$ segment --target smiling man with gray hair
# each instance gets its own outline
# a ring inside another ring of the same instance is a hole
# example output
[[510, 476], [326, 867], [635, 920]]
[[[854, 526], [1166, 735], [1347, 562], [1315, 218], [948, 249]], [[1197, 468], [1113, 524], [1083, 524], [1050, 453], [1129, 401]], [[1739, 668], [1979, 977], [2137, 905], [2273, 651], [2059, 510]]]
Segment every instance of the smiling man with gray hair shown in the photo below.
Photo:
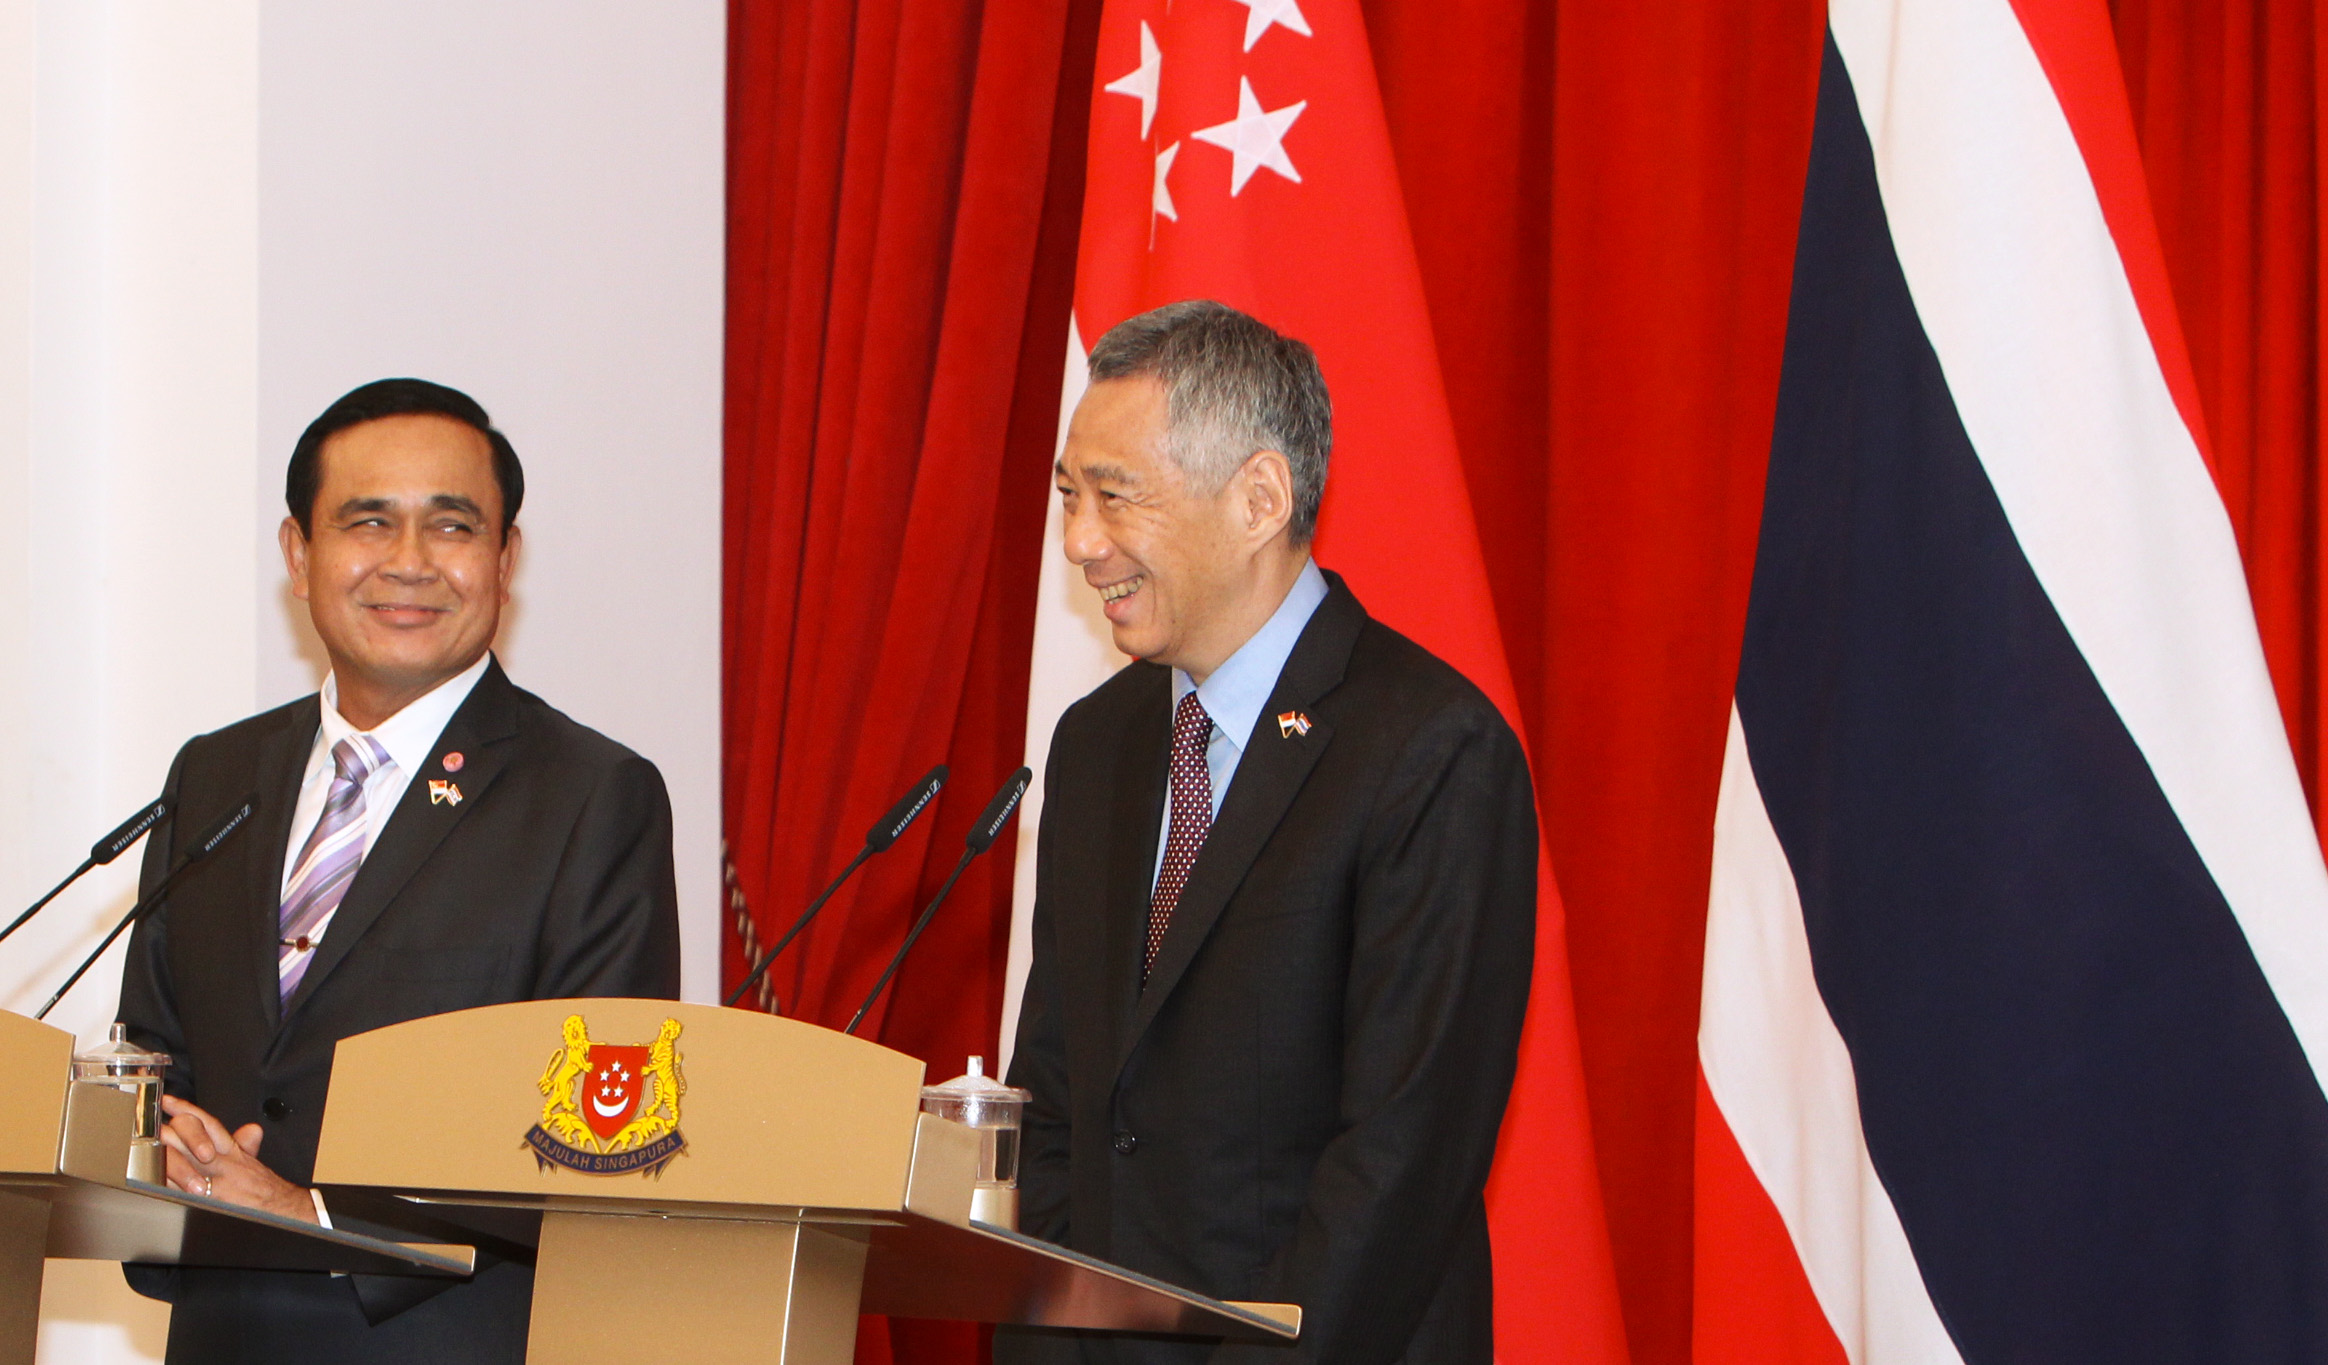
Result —
[[1005, 1329], [995, 1341], [998, 1362], [1484, 1362], [1493, 1358], [1491, 1263], [1482, 1195], [1516, 1062], [1534, 939], [1536, 820], [1521, 746], [1492, 704], [1459, 673], [1368, 615], [1345, 584], [1310, 558], [1332, 447], [1330, 398], [1311, 348], [1232, 308], [1193, 300], [1127, 320], [1101, 337], [1056, 470], [1068, 555], [1100, 597], [1117, 647], [1137, 660], [1062, 716], [1050, 752], [1038, 851], [1034, 951], [1010, 1079], [1031, 1090], [1021, 1180], [1022, 1226], [1031, 1233], [1225, 1299], [1294, 1301], [1306, 1316], [1294, 1346], [1229, 1345], [1181, 1338]]

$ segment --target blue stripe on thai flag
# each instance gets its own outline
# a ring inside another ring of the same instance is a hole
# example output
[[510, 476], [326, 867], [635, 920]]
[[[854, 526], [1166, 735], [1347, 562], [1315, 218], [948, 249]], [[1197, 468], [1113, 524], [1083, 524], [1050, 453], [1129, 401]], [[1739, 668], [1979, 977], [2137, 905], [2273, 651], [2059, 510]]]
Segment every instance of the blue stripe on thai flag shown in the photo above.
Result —
[[1837, 0], [1822, 80], [1762, 529], [1717, 828], [1700, 1057], [1718, 1108], [1785, 1222], [1821, 1306], [1852, 1361], [2328, 1360], [2328, 1109], [2315, 1066], [2328, 1032], [2328, 886], [2268, 687], [2227, 519], [2164, 385], [2069, 129], [2005, 0]]

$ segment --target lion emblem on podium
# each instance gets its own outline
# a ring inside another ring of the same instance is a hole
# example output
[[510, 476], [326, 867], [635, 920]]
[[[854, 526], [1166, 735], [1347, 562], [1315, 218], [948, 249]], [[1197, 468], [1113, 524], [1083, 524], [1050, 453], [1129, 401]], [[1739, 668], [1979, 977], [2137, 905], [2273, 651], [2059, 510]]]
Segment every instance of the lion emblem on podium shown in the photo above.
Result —
[[561, 1041], [536, 1084], [545, 1101], [540, 1117], [524, 1139], [545, 1171], [553, 1165], [593, 1175], [657, 1174], [686, 1147], [679, 1129], [681, 1100], [686, 1090], [677, 1043], [683, 1027], [677, 1019], [666, 1018], [652, 1043], [620, 1044], [593, 1042], [584, 1018], [577, 1013], [564, 1019]]

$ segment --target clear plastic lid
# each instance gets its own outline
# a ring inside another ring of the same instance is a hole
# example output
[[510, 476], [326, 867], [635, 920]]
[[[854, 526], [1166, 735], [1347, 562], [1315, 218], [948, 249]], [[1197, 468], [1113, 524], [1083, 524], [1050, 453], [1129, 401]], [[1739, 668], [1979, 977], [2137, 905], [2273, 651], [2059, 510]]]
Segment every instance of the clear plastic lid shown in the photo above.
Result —
[[170, 1055], [146, 1051], [126, 1039], [126, 1024], [115, 1022], [110, 1026], [107, 1042], [75, 1055], [74, 1076], [80, 1079], [139, 1079], [162, 1076], [172, 1061]]
[[924, 1110], [977, 1127], [1017, 1126], [1020, 1109], [1031, 1096], [1030, 1092], [1001, 1083], [983, 1074], [983, 1057], [969, 1057], [967, 1073], [943, 1084], [924, 1087], [921, 1093]]
[[943, 1098], [959, 1100], [977, 1098], [1023, 1102], [1031, 1097], [1031, 1092], [1006, 1085], [983, 1074], [983, 1056], [970, 1056], [966, 1074], [939, 1085], [925, 1086], [921, 1092], [924, 1099]]

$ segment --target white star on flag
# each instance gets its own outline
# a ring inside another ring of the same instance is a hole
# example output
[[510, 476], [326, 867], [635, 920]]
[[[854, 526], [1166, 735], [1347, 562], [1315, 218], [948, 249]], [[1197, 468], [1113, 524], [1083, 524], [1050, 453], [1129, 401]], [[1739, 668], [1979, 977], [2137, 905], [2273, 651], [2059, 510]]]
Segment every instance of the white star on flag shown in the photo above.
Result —
[[1136, 69], [1104, 87], [1104, 91], [1136, 98], [1141, 102], [1141, 138], [1147, 139], [1156, 109], [1160, 84], [1161, 52], [1148, 24], [1142, 20], [1139, 27], [1141, 59]]
[[1176, 209], [1167, 184], [1167, 178], [1182, 143], [1176, 141], [1156, 155], [1154, 173], [1152, 201], [1152, 213], [1177, 221]]
[[1265, 167], [1298, 184], [1301, 178], [1282, 145], [1282, 139], [1306, 107], [1306, 100], [1272, 111], [1263, 111], [1248, 78], [1240, 78], [1239, 114], [1233, 121], [1195, 131], [1191, 137], [1229, 150], [1233, 155], [1232, 196], [1238, 195], [1257, 169]]
[[1296, 0], [1237, 0], [1249, 8], [1244, 39], [1244, 50], [1250, 52], [1261, 36], [1273, 25], [1281, 25], [1304, 36], [1313, 36]]

